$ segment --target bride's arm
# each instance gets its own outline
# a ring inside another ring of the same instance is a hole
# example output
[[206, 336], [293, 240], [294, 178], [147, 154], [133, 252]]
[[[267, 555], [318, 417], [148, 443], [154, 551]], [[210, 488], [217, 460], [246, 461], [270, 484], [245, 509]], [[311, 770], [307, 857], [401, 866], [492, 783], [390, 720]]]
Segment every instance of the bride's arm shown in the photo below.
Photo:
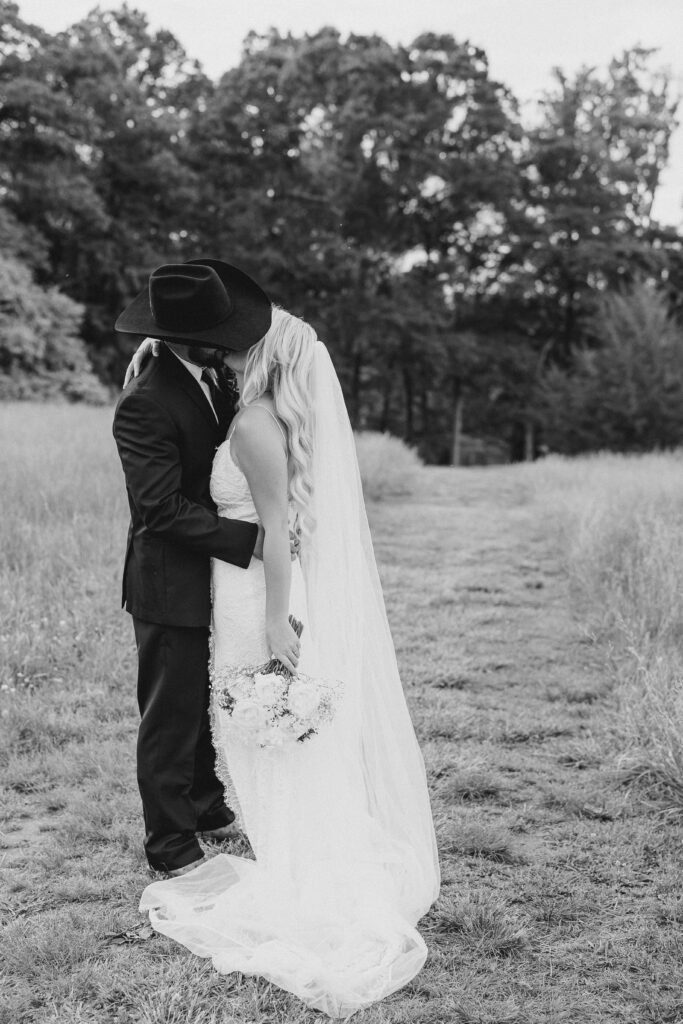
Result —
[[299, 652], [299, 639], [288, 621], [291, 578], [291, 561], [288, 516], [288, 476], [287, 457], [280, 432], [272, 418], [264, 409], [255, 406], [244, 410], [232, 436], [231, 452], [247, 480], [258, 516], [264, 528], [263, 557], [266, 586], [266, 635], [271, 655], [281, 661], [291, 672], [296, 670]]

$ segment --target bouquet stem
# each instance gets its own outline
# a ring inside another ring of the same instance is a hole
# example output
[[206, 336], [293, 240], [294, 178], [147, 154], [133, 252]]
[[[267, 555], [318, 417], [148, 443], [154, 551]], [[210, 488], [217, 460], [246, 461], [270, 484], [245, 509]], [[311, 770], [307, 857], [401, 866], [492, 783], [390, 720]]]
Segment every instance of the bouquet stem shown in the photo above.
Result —
[[[272, 658], [263, 669], [264, 674], [273, 673], [283, 676], [288, 680], [292, 680], [293, 676], [291, 672], [282, 662], [275, 658]], [[303, 630], [303, 624], [292, 615], [289, 615], [289, 622], [299, 638], [301, 637]]]

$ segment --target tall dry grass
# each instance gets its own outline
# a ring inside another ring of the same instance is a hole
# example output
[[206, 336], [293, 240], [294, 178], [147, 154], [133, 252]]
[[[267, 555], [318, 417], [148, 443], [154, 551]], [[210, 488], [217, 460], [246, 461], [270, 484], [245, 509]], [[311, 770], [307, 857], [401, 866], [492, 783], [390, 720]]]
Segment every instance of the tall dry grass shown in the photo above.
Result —
[[[133, 648], [129, 619], [120, 612], [118, 597], [128, 515], [122, 475], [111, 432], [111, 409], [10, 403], [0, 405], [0, 476], [3, 498], [0, 536], [0, 769], [12, 771], [12, 763], [36, 751], [55, 751], [65, 743], [85, 737], [109, 688], [120, 684], [130, 676]], [[87, 714], [74, 715], [74, 706], [87, 708]]]
[[603, 455], [574, 459], [550, 458], [534, 466], [529, 475], [537, 497], [547, 508], [547, 518], [560, 538], [573, 587], [578, 612], [587, 629], [611, 639], [616, 657], [618, 688], [631, 771], [662, 785], [683, 806], [683, 455], [677, 452], [634, 456]]
[[422, 464], [416, 452], [398, 438], [386, 433], [364, 431], [355, 433], [356, 447], [365, 498], [376, 500], [413, 493], [417, 485]]
[[120, 466], [111, 432], [112, 410], [87, 407], [54, 406], [49, 409], [24, 403], [0, 405], [0, 477], [2, 481], [3, 511], [0, 523], [0, 616], [4, 653], [0, 681], [6, 683], [16, 679], [15, 667], [26, 676], [49, 673], [51, 663], [65, 664], [63, 646], [80, 637], [80, 657], [97, 658], [95, 640], [98, 624], [110, 619], [119, 581], [128, 515]]

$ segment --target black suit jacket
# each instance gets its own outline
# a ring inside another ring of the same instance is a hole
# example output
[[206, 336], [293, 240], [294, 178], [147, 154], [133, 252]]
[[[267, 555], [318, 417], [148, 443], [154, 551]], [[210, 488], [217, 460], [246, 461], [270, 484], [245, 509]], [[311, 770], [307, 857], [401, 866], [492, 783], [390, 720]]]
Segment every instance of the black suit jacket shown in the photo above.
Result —
[[139, 376], [123, 391], [115, 411], [113, 430], [124, 472], [131, 515], [123, 579], [123, 604], [133, 616], [150, 622], [175, 626], [207, 626], [210, 621], [210, 560], [212, 556], [245, 568], [251, 560], [258, 530], [255, 524], [219, 517], [209, 491], [211, 467], [216, 447], [224, 440], [234, 409], [225, 395], [217, 400], [218, 423], [198, 382], [163, 344], [158, 358], [151, 358]]

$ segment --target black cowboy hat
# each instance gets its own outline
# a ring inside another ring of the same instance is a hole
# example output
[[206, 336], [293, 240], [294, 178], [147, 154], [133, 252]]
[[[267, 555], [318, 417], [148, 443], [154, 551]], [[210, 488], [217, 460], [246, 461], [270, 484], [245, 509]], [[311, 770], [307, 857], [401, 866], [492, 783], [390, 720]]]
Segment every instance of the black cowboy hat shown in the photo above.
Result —
[[271, 301], [257, 283], [238, 268], [219, 260], [201, 258], [182, 264], [162, 265], [152, 272], [147, 286], [120, 315], [115, 324], [115, 331], [164, 339], [177, 339], [187, 343], [242, 352], [255, 344], [266, 334], [271, 324]]

